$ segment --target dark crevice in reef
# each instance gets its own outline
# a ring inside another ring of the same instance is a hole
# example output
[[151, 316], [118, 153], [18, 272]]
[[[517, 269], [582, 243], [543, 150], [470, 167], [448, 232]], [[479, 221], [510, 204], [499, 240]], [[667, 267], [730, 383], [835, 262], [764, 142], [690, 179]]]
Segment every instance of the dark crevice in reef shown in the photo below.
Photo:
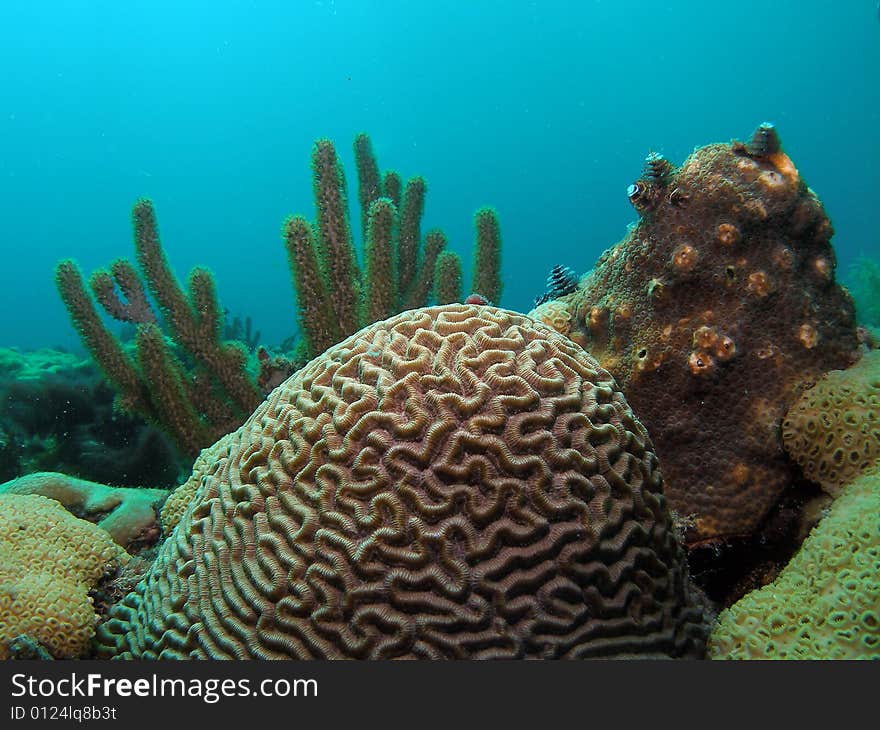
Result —
[[795, 480], [785, 491], [775, 507], [751, 536], [711, 539], [689, 546], [688, 557], [691, 579], [719, 609], [728, 607], [748, 593], [773, 581], [795, 553], [818, 518], [822, 507], [829, 501], [817, 486], [801, 477]]

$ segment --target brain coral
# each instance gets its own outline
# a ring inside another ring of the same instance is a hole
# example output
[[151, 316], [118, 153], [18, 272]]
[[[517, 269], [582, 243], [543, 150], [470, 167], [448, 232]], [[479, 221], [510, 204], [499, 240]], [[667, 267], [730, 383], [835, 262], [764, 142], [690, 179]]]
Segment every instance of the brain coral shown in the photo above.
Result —
[[800, 465], [808, 478], [819, 483], [823, 489], [833, 495], [838, 494], [842, 487], [873, 466], [880, 460], [880, 349], [865, 354], [858, 364], [846, 370], [830, 372], [804, 393], [790, 410], [783, 423], [783, 438], [786, 450]]
[[77, 658], [88, 649], [97, 621], [89, 592], [103, 575], [127, 555], [104, 530], [67, 512], [58, 502], [42, 496], [30, 495], [0, 494], [0, 660], [10, 657], [9, 643], [22, 634], [38, 642], [56, 658]]
[[710, 638], [709, 653], [710, 658], [745, 659], [843, 659], [880, 658], [880, 472], [874, 471], [864, 475], [847, 487], [832, 504], [830, 511], [812, 531], [799, 551], [774, 582], [749, 594], [721, 614]]
[[676, 542], [662, 493], [662, 481], [648, 436], [605, 371], [571, 341], [521, 315], [487, 306], [450, 305], [409, 311], [367, 327], [324, 353], [276, 389], [239, 430], [215, 445], [192, 501], [143, 582], [117, 606], [99, 632], [98, 653], [103, 656], [161, 658], [306, 658], [699, 656], [705, 643], [702, 611], [692, 602], [682, 550]]
[[[814, 381], [829, 370], [850, 366], [857, 358], [858, 344], [852, 299], [834, 280], [835, 258], [830, 243], [832, 227], [820, 204], [769, 131], [754, 144], [712, 144], [696, 150], [678, 170], [658, 156], [651, 156], [644, 176], [630, 188], [630, 197], [641, 218], [619, 244], [604, 253], [577, 292], [562, 298], [572, 314], [568, 333], [616, 377], [636, 414], [649, 429], [662, 465], [670, 507], [693, 521], [687, 541], [754, 534], [794, 476], [780, 439], [781, 421], [804, 381]], [[555, 320], [546, 320], [540, 307], [532, 314], [552, 325]]]

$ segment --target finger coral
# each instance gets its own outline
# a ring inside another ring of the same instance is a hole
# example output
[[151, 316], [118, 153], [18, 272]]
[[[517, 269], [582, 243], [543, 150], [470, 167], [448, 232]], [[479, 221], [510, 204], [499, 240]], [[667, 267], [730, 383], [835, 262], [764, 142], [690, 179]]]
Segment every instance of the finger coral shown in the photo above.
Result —
[[849, 369], [832, 371], [807, 390], [789, 411], [783, 423], [783, 438], [786, 449], [802, 468], [806, 477], [820, 484], [825, 491], [836, 496], [845, 485], [880, 462], [880, 351], [874, 350], [865, 354], [857, 364]]
[[104, 574], [114, 569], [128, 555], [102, 529], [69, 513], [55, 500], [36, 495], [0, 494], [0, 659], [8, 659], [17, 638], [26, 637], [26, 643], [38, 645], [55, 658], [76, 658], [85, 654], [95, 630], [97, 620], [89, 592]]
[[714, 659], [855, 659], [880, 658], [880, 472], [874, 471], [863, 475], [846, 487], [804, 542], [799, 551], [773, 583], [751, 593], [721, 613], [710, 638], [708, 655]]
[[700, 656], [704, 645], [704, 619], [688, 584], [686, 567], [662, 493], [662, 481], [650, 439], [608, 374], [574, 343], [526, 317], [485, 305], [453, 305], [412, 310], [367, 327], [325, 352], [277, 388], [242, 427], [204, 454], [178, 523], [144, 580], [112, 610], [96, 644], [100, 656], [158, 658], [327, 658]]
[[754, 535], [795, 475], [781, 442], [781, 420], [804, 386], [829, 370], [851, 366], [859, 354], [852, 298], [835, 282], [831, 224], [815, 194], [808, 188], [781, 147], [773, 125], [762, 125], [750, 143], [714, 144], [697, 149], [677, 170], [650, 157], [645, 172], [628, 193], [641, 218], [622, 241], [604, 253], [576, 292], [534, 309], [532, 315], [567, 332], [615, 376], [631, 405], [652, 435], [662, 464], [671, 508], [689, 520], [688, 542]]

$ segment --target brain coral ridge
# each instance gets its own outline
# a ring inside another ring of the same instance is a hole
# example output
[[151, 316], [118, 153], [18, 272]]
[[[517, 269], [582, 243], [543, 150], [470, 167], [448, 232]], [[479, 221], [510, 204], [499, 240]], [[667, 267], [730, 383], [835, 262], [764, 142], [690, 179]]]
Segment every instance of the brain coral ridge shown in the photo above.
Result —
[[680, 168], [665, 167], [662, 177], [649, 170], [629, 191], [641, 218], [622, 241], [604, 253], [577, 292], [537, 308], [531, 314], [572, 337], [616, 377], [632, 407], [651, 433], [663, 468], [670, 507], [692, 520], [688, 542], [754, 535], [796, 475], [780, 438], [782, 419], [805, 383], [814, 382], [829, 370], [848, 367], [856, 360], [859, 347], [852, 300], [834, 279], [835, 257], [830, 243], [832, 228], [821, 204], [774, 139], [774, 145], [713, 144], [697, 149]]
[[114, 609], [98, 635], [100, 656], [160, 658], [394, 658], [668, 656], [701, 656], [706, 638], [702, 613], [692, 600], [682, 551], [674, 537], [652, 444], [607, 373], [571, 341], [521, 315], [487, 306], [451, 305], [409, 311], [370, 326], [334, 346], [278, 387], [239, 430], [221, 440], [203, 458], [191, 500], [144, 581]]

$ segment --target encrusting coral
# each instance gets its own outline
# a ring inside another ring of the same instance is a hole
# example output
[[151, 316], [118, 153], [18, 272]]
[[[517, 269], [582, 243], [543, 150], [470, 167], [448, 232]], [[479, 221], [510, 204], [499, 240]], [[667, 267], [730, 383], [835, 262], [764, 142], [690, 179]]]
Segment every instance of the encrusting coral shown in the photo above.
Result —
[[795, 476], [780, 439], [782, 418], [803, 387], [830, 370], [847, 367], [857, 360], [859, 349], [852, 299], [835, 281], [835, 257], [830, 243], [832, 227], [816, 195], [808, 188], [781, 146], [772, 125], [761, 125], [750, 143], [714, 144], [699, 148], [678, 169], [658, 155], [650, 156], [643, 176], [630, 187], [629, 197], [641, 218], [622, 241], [604, 253], [576, 292], [538, 306], [531, 314], [575, 339], [615, 376], [628, 400], [650, 432], [662, 464], [671, 508], [689, 521], [688, 542], [754, 535]]
[[449, 305], [408, 311], [364, 329], [323, 353], [274, 391], [241, 428], [204, 453], [177, 524], [142, 583], [113, 608], [96, 641], [99, 656], [177, 658], [336, 658], [701, 656], [706, 629], [701, 608], [689, 586], [686, 566], [662, 492], [662, 481], [648, 436], [607, 372], [570, 340], [522, 315], [487, 306]]
[[55, 500], [76, 516], [94, 523], [109, 534], [117, 544], [129, 551], [136, 547], [143, 547], [157, 542], [161, 530], [158, 520], [158, 511], [168, 496], [168, 491], [160, 489], [115, 487], [75, 478], [64, 474], [49, 472], [39, 472], [20, 477], [0, 485], [0, 494], [39, 495]]
[[101, 577], [117, 568], [128, 556], [103, 529], [69, 514], [56, 500], [36, 495], [0, 494], [0, 659], [7, 659], [16, 652], [18, 646], [39, 647], [38, 655], [45, 652], [55, 658], [78, 658], [87, 653], [98, 620], [88, 591], [95, 587]]
[[[460, 297], [461, 264], [456, 254], [445, 251], [446, 237], [440, 230], [429, 231], [421, 242], [420, 227], [427, 187], [423, 177], [410, 178], [401, 192], [401, 178], [395, 173], [380, 175], [369, 137], [360, 133], [354, 141], [364, 253], [364, 272], [359, 270], [348, 212], [346, 181], [332, 142], [323, 138], [315, 144], [312, 160], [317, 223], [313, 226], [303, 215], [292, 216], [284, 224], [284, 236], [299, 307], [300, 324], [307, 344], [307, 353], [311, 358], [363, 326], [404, 310], [425, 306], [434, 292], [436, 279], [438, 301], [448, 303]], [[501, 241], [497, 214], [490, 208], [481, 208], [475, 215], [476, 235], [473, 289], [496, 305], [501, 295], [500, 265]]]
[[828, 493], [835, 496], [857, 476], [880, 461], [880, 349], [866, 353], [856, 365], [848, 369], [829, 372], [803, 394], [789, 411], [783, 422], [783, 440], [787, 451], [800, 466], [808, 479], [818, 483]]

